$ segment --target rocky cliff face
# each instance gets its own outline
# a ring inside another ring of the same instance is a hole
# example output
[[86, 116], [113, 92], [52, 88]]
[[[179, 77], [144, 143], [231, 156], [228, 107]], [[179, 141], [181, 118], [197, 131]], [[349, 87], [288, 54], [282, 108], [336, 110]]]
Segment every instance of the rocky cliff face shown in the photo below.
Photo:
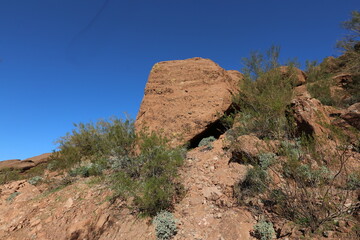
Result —
[[242, 74], [236, 71], [226, 71], [209, 59], [197, 58], [192, 59], [161, 62], [154, 65], [149, 76], [146, 86], [143, 100], [135, 124], [138, 130], [147, 127], [151, 131], [157, 131], [162, 130], [167, 137], [171, 140], [173, 145], [189, 142], [205, 131], [221, 117], [229, 108], [231, 104], [232, 96], [237, 91], [238, 83], [242, 78]]

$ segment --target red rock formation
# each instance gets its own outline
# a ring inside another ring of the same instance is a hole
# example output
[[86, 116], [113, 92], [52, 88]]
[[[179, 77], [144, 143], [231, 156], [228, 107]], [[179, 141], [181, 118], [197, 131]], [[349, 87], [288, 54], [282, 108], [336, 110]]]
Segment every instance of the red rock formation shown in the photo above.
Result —
[[219, 119], [219, 116], [229, 109], [232, 101], [232, 95], [237, 92], [238, 81], [242, 78], [242, 74], [236, 71], [226, 71], [209, 59], [197, 58], [192, 59], [161, 62], [154, 65], [152, 69], [146, 86], [145, 93], [135, 124], [137, 131], [147, 126], [150, 131], [156, 131], [163, 130], [164, 134], [171, 140], [173, 145], [184, 143], [190, 140], [207, 129], [213, 123]]
[[17, 159], [1, 161], [0, 164], [0, 171], [4, 169], [12, 169], [24, 171], [34, 167], [42, 163], [43, 163], [47, 162], [49, 157], [50, 157], [51, 153], [46, 153], [44, 154], [43, 154], [22, 160]]

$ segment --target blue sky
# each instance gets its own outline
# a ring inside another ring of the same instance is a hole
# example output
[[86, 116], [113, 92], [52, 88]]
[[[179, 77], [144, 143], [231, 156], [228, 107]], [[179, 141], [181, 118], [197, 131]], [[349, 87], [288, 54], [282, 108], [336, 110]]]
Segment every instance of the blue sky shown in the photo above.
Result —
[[240, 60], [254, 50], [267, 50], [272, 44], [281, 46], [281, 60], [297, 57], [302, 64], [307, 60], [322, 60], [325, 56], [339, 55], [334, 46], [336, 42], [344, 33], [340, 26], [340, 22], [349, 19], [351, 10], [359, 10], [359, 0], [222, 0], [151, 0], [0, 0], [0, 160], [18, 158], [23, 159], [55, 149], [54, 141], [73, 128], [73, 123], [94, 121], [112, 116], [125, 117], [124, 112], [135, 118], [140, 105], [149, 72], [153, 64], [160, 61], [198, 57], [210, 58], [224, 68], [237, 70], [241, 68]]

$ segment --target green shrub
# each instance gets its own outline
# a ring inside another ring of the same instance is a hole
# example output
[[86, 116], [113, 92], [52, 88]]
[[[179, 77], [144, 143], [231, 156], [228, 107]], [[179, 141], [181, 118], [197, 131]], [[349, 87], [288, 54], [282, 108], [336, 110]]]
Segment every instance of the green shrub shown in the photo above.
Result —
[[245, 197], [252, 197], [260, 193], [264, 193], [267, 188], [269, 183], [269, 178], [267, 172], [260, 167], [258, 166], [252, 167], [254, 168], [249, 169], [244, 180], [240, 182], [239, 182], [238, 186], [237, 193], [239, 200], [243, 199]]
[[254, 236], [259, 239], [262, 240], [269, 240], [275, 237], [275, 231], [271, 222], [263, 221], [259, 221], [254, 227]]
[[157, 214], [155, 218], [153, 219], [153, 223], [155, 226], [156, 236], [158, 240], [167, 240], [172, 238], [177, 232], [176, 220], [174, 219], [173, 214], [167, 211], [161, 211], [161, 212]]
[[21, 171], [16, 169], [2, 169], [0, 172], [0, 184], [4, 184], [9, 182], [14, 181], [26, 179], [29, 179], [35, 177], [41, 177], [39, 176], [43, 175], [44, 171], [46, 168], [46, 164], [40, 164], [38, 165], [25, 171]]
[[239, 135], [249, 134], [250, 133], [255, 134], [260, 138], [282, 138], [287, 134], [288, 120], [285, 115], [286, 112], [293, 96], [293, 90], [296, 80], [294, 72], [293, 64], [289, 64], [287, 73], [282, 72], [278, 67], [281, 65], [278, 63], [279, 51], [279, 47], [272, 47], [265, 55], [258, 52], [253, 53], [249, 58], [244, 58], [243, 63], [245, 67], [241, 70], [244, 74], [244, 80], [240, 88], [241, 90], [238, 96], [234, 98], [234, 104], [239, 111], [238, 118], [239, 125], [238, 129]]
[[283, 165], [284, 176], [292, 178], [296, 181], [298, 182], [298, 184], [304, 186], [302, 187], [309, 186], [315, 187], [317, 186], [328, 183], [332, 176], [331, 172], [326, 166], [322, 166], [319, 168], [315, 169], [311, 168], [311, 166], [307, 164], [303, 164], [298, 161], [289, 161]]
[[103, 168], [100, 164], [91, 163], [86, 165], [71, 169], [68, 174], [72, 177], [80, 176], [83, 177], [97, 176], [102, 174]]
[[97, 122], [96, 124], [91, 123], [85, 124], [81, 123], [79, 124], [75, 124], [76, 129], [69, 133], [65, 137], [61, 137], [57, 142], [59, 150], [52, 155], [49, 166], [52, 170], [61, 169], [68, 169], [84, 161], [96, 162], [102, 159], [121, 158], [125, 156], [133, 154], [136, 137], [133, 121], [129, 120], [123, 121], [120, 119], [112, 118], [108, 121], [102, 120]]
[[307, 89], [312, 97], [318, 99], [322, 104], [331, 106], [335, 105], [335, 101], [332, 97], [330, 87], [334, 85], [333, 84], [332, 79], [328, 79], [322, 79], [314, 83], [310, 83], [307, 85]]
[[18, 180], [22, 179], [22, 177], [19, 171], [17, 170], [8, 169], [4, 169], [0, 171], [0, 184], [4, 184], [9, 182]]
[[292, 159], [299, 159], [302, 154], [302, 152], [300, 142], [299, 140], [294, 140], [296, 141], [291, 142], [288, 140], [283, 140], [285, 141], [281, 141], [279, 152], [281, 155], [286, 156]]
[[10, 195], [6, 200], [6, 201], [11, 202], [19, 195], [22, 193], [19, 192], [15, 192], [11, 194]]
[[211, 136], [210, 137], [204, 138], [199, 142], [198, 147], [201, 147], [206, 146], [206, 150], [212, 150], [213, 148], [212, 142], [214, 142], [216, 140], [215, 137]]
[[94, 175], [101, 175], [104, 169], [108, 169], [113, 172], [110, 178], [110, 183], [115, 192], [114, 197], [130, 198], [134, 207], [140, 212], [144, 214], [153, 216], [160, 211], [170, 207], [179, 187], [179, 183], [176, 182], [178, 168], [182, 163], [184, 156], [183, 149], [174, 149], [167, 145], [168, 140], [154, 133], [148, 133], [145, 131], [135, 133], [133, 121], [129, 120], [123, 121], [119, 119], [113, 118], [109, 121], [100, 121], [95, 124], [77, 124], [75, 130], [58, 140], [59, 150], [53, 154], [52, 158], [49, 164], [50, 168], [54, 170], [59, 169], [67, 169], [70, 178], [75, 176], [88, 177]]
[[43, 181], [43, 178], [40, 176], [36, 176], [34, 177], [33, 177], [29, 179], [28, 178], [28, 183], [33, 184], [31, 185], [36, 185]]
[[138, 210], [144, 214], [153, 216], [162, 210], [170, 208], [173, 203], [173, 199], [176, 195], [179, 184], [176, 180], [178, 168], [181, 166], [184, 158], [183, 149], [173, 149], [167, 145], [166, 139], [154, 133], [148, 134], [143, 133], [138, 141], [140, 150], [140, 154], [128, 159], [128, 163], [125, 168], [121, 168], [113, 175], [113, 187], [117, 196], [126, 197], [131, 197], [134, 199], [133, 204]]
[[346, 185], [347, 189], [354, 190], [360, 189], [360, 174], [359, 172], [356, 172], [349, 174]]
[[352, 11], [351, 15], [351, 19], [346, 21], [342, 23], [343, 28], [348, 31], [347, 35], [343, 39], [338, 42], [337, 46], [345, 53], [341, 56], [345, 66], [345, 70], [352, 73], [359, 73], [360, 71], [360, 15], [360, 11]]
[[258, 155], [259, 163], [259, 164], [262, 169], [267, 170], [268, 168], [269, 167], [276, 162], [276, 155], [273, 153], [267, 152], [269, 153], [262, 153]]

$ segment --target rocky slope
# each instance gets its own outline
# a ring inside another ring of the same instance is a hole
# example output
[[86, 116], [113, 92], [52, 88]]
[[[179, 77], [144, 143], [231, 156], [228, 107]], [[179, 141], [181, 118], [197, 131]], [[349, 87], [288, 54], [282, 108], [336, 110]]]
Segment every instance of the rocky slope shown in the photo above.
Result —
[[[147, 127], [151, 130], [162, 130], [174, 147], [190, 141], [190, 148], [187, 153], [185, 163], [180, 170], [180, 180], [184, 187], [184, 195], [174, 206], [173, 212], [177, 221], [178, 231], [174, 239], [181, 240], [191, 239], [202, 240], [238, 240], [255, 239], [250, 233], [258, 220], [257, 205], [265, 205], [256, 197], [247, 202], [247, 207], [240, 206], [235, 195], [236, 184], [244, 180], [248, 171], [254, 167], [242, 161], [244, 159], [256, 159], [260, 153], [269, 152], [279, 155], [281, 141], [260, 139], [251, 133], [239, 136], [230, 143], [227, 136], [230, 131], [224, 134], [219, 118], [231, 108], [231, 99], [237, 90], [237, 83], [244, 77], [238, 71], [226, 71], [209, 59], [193, 58], [191, 59], [163, 62], [156, 64], [151, 71], [145, 91], [144, 98], [135, 123], [137, 130]], [[0, 239], [42, 239], [46, 240], [79, 239], [122, 239], [126, 240], [141, 239], [156, 239], [154, 227], [150, 218], [140, 218], [128, 207], [127, 200], [108, 201], [113, 194], [103, 177], [78, 178], [72, 182], [64, 175], [46, 170], [43, 182], [33, 185], [27, 180], [14, 181], [0, 186]], [[359, 103], [341, 109], [323, 105], [319, 100], [312, 97], [306, 87], [306, 75], [298, 69], [294, 69], [297, 77], [295, 95], [290, 104], [290, 113], [294, 118], [298, 134], [304, 133], [322, 139], [324, 143], [318, 151], [330, 152], [335, 150], [338, 143], [328, 126], [335, 126], [343, 130], [350, 139], [352, 144], [356, 146], [357, 137], [352, 129], [359, 129]], [[0, 170], [11, 169], [26, 172], [48, 161], [49, 153], [24, 160], [11, 160], [0, 163]], [[274, 226], [280, 239], [299, 239], [304, 237], [304, 231], [275, 218]], [[340, 222], [336, 233], [329, 231], [315, 239], [343, 239], [353, 235], [346, 235], [346, 228], [352, 226], [346, 222]], [[360, 152], [350, 148], [349, 163], [352, 169], [360, 169]], [[217, 138], [208, 146], [198, 147], [199, 140], [213, 135]], [[352, 78], [347, 75], [346, 79], [341, 78], [342, 84]], [[286, 67], [280, 67], [281, 72], [286, 75]], [[282, 180], [274, 176], [276, 182]], [[330, 163], [332, 159], [323, 159]]]
[[[111, 191], [97, 180], [90, 178], [80, 180], [72, 184], [59, 187], [49, 191], [44, 183], [34, 187], [25, 180], [17, 181], [0, 186], [0, 239], [21, 239], [25, 240], [36, 239], [58, 240], [79, 239], [120, 239], [124, 240], [143, 239], [156, 239], [153, 226], [148, 218], [138, 218], [127, 209], [124, 202], [117, 202], [111, 205], [107, 198], [111, 195]], [[229, 240], [246, 239], [252, 239], [249, 233], [255, 221], [250, 212], [244, 209], [237, 208], [232, 193], [232, 185], [245, 175], [247, 167], [236, 163], [229, 163], [229, 158], [223, 150], [223, 138], [213, 143], [215, 149], [207, 150], [198, 147], [188, 153], [185, 165], [181, 172], [181, 178], [187, 195], [176, 205], [174, 213], [179, 222], [178, 233], [174, 239], [207, 239], [212, 240], [225, 239]], [[51, 179], [55, 176], [47, 176]]]

